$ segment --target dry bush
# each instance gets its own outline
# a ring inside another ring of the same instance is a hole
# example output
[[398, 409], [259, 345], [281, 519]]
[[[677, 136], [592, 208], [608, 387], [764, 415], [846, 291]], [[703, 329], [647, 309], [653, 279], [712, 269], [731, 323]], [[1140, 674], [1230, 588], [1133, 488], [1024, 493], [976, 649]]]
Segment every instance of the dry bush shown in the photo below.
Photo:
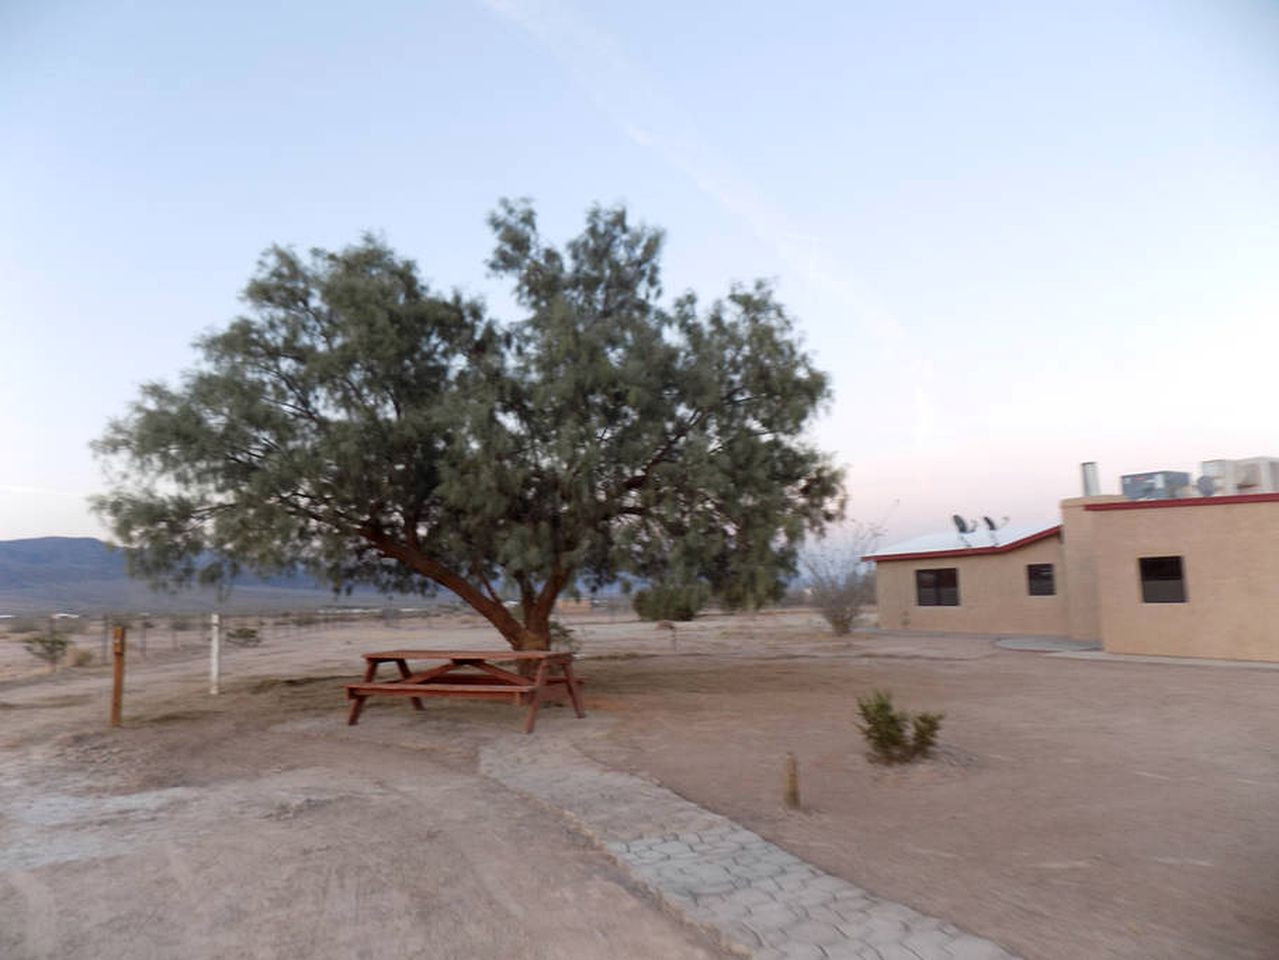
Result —
[[94, 653], [89, 649], [72, 645], [68, 652], [68, 661], [71, 667], [83, 667], [92, 664], [95, 658]]
[[875, 582], [873, 568], [861, 558], [873, 551], [880, 537], [879, 528], [864, 524], [854, 524], [840, 546], [826, 546], [809, 552], [804, 561], [804, 568], [807, 575], [809, 600], [828, 623], [835, 635], [846, 635], [854, 628], [862, 611], [875, 603]]
[[247, 647], [260, 645], [261, 641], [258, 628], [240, 626], [228, 629], [223, 636], [226, 641], [234, 645]]
[[579, 652], [581, 647], [581, 641], [575, 629], [557, 620], [551, 620], [549, 624], [549, 633], [550, 649], [570, 652], [575, 654]]

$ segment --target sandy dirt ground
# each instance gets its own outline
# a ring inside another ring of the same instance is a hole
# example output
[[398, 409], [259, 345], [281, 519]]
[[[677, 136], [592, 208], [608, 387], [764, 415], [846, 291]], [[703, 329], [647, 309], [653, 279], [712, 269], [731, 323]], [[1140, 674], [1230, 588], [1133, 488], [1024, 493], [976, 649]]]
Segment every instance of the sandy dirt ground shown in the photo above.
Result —
[[[647, 772], [682, 794], [737, 820], [808, 861], [881, 895], [955, 921], [1034, 960], [1279, 958], [1279, 671], [1248, 668], [1088, 662], [1001, 650], [982, 638], [861, 637], [850, 644], [822, 643], [799, 618], [779, 618], [770, 640], [753, 644], [756, 656], [691, 656], [593, 665], [590, 670], [597, 706], [611, 706], [623, 720], [589, 752], [614, 766]], [[901, 707], [945, 711], [939, 756], [914, 768], [884, 768], [868, 762], [854, 723], [855, 698], [876, 688], [891, 689]], [[789, 750], [799, 758], [803, 810], [790, 813], [781, 804], [784, 756]], [[790, 656], [778, 654], [789, 636]], [[732, 626], [705, 625], [728, 634]]]
[[[209, 698], [204, 660], [194, 651], [162, 651], [129, 664], [124, 729], [105, 730], [109, 678], [104, 670], [68, 670], [55, 677], [0, 684], [0, 956], [6, 960], [192, 958], [599, 958], [709, 960], [723, 955], [706, 937], [661, 910], [602, 853], [585, 844], [556, 813], [536, 807], [476, 774], [475, 749], [485, 736], [512, 735], [520, 716], [503, 705], [463, 704], [434, 715], [429, 736], [378, 740], [377, 706], [360, 728], [346, 728], [340, 682], [359, 670], [355, 650], [397, 643], [423, 631], [347, 628], [268, 639], [261, 648], [227, 651], [225, 693]], [[454, 631], [436, 625], [429, 640], [492, 647], [491, 635], [470, 625]], [[573, 719], [562, 709], [545, 724]]]
[[[703, 619], [670, 632], [625, 619], [578, 617], [589, 718], [548, 707], [538, 730], [573, 736], [597, 760], [648, 775], [866, 889], [959, 924], [1034, 959], [1279, 957], [1279, 746], [1279, 671], [1080, 661], [1004, 650], [981, 638], [830, 637], [815, 616], [801, 611]], [[493, 634], [473, 619], [451, 617], [394, 624], [353, 624], [269, 632], [262, 647], [226, 651], [224, 695], [208, 697], [203, 652], [191, 641], [176, 651], [153, 641], [146, 661], [131, 653], [124, 730], [105, 730], [109, 675], [99, 666], [0, 682], [0, 957], [717, 957], [715, 946], [654, 906], [600, 853], [581, 842], [553, 812], [529, 805], [476, 774], [478, 745], [519, 728], [519, 712], [500, 704], [439, 701], [415, 716], [401, 703], [370, 703], [360, 727], [346, 728], [340, 683], [358, 673], [358, 652], [391, 645], [495, 647]], [[946, 711], [938, 756], [912, 769], [887, 769], [868, 763], [853, 721], [856, 697], [877, 687], [890, 688], [904, 707]], [[803, 809], [781, 806], [783, 756], [790, 750], [799, 756]], [[11, 643], [0, 655], [12, 675], [30, 671]]]

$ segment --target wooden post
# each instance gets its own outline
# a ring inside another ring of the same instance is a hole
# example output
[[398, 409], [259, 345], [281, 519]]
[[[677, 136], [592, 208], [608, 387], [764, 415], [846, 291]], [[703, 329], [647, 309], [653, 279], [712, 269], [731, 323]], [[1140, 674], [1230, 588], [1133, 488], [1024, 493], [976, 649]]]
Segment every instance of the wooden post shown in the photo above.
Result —
[[211, 695], [218, 695], [220, 691], [220, 667], [221, 633], [220, 614], [215, 612], [211, 614], [210, 679], [210, 687], [209, 691]]
[[124, 626], [115, 626], [113, 633], [112, 651], [113, 657], [113, 681], [110, 720], [110, 726], [119, 727], [122, 723], [122, 703], [126, 648], [126, 632]]
[[787, 808], [796, 809], [800, 806], [799, 775], [797, 759], [794, 753], [786, 753], [784, 781], [784, 803]]

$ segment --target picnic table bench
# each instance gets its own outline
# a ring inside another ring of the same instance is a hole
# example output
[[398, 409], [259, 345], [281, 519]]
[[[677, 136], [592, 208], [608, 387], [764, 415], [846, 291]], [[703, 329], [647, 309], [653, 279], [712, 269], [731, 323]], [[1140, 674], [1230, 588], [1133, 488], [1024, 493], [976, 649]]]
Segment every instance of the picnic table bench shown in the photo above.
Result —
[[[529, 705], [523, 732], [533, 732], [538, 707], [546, 698], [566, 692], [579, 718], [584, 717], [579, 684], [572, 671], [573, 654], [565, 651], [478, 651], [403, 649], [363, 654], [366, 665], [362, 682], [346, 685], [347, 698], [352, 701], [347, 724], [356, 725], [367, 697], [384, 695], [408, 697], [414, 709], [423, 710], [422, 697], [433, 696], [502, 700]], [[383, 681], [376, 680], [379, 665], [395, 662], [399, 678]], [[529, 677], [496, 665], [500, 663], [529, 663], [536, 665]], [[437, 661], [445, 662], [416, 672], [410, 669], [409, 661]]]

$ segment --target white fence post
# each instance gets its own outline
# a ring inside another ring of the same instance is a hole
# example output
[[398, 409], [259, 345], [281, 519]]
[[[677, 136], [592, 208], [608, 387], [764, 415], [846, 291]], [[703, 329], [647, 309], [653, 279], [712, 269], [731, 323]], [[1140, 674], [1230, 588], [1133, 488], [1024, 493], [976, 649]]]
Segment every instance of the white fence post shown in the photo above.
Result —
[[211, 614], [210, 680], [210, 695], [218, 695], [220, 691], [220, 667], [221, 631], [220, 614], [215, 612]]

